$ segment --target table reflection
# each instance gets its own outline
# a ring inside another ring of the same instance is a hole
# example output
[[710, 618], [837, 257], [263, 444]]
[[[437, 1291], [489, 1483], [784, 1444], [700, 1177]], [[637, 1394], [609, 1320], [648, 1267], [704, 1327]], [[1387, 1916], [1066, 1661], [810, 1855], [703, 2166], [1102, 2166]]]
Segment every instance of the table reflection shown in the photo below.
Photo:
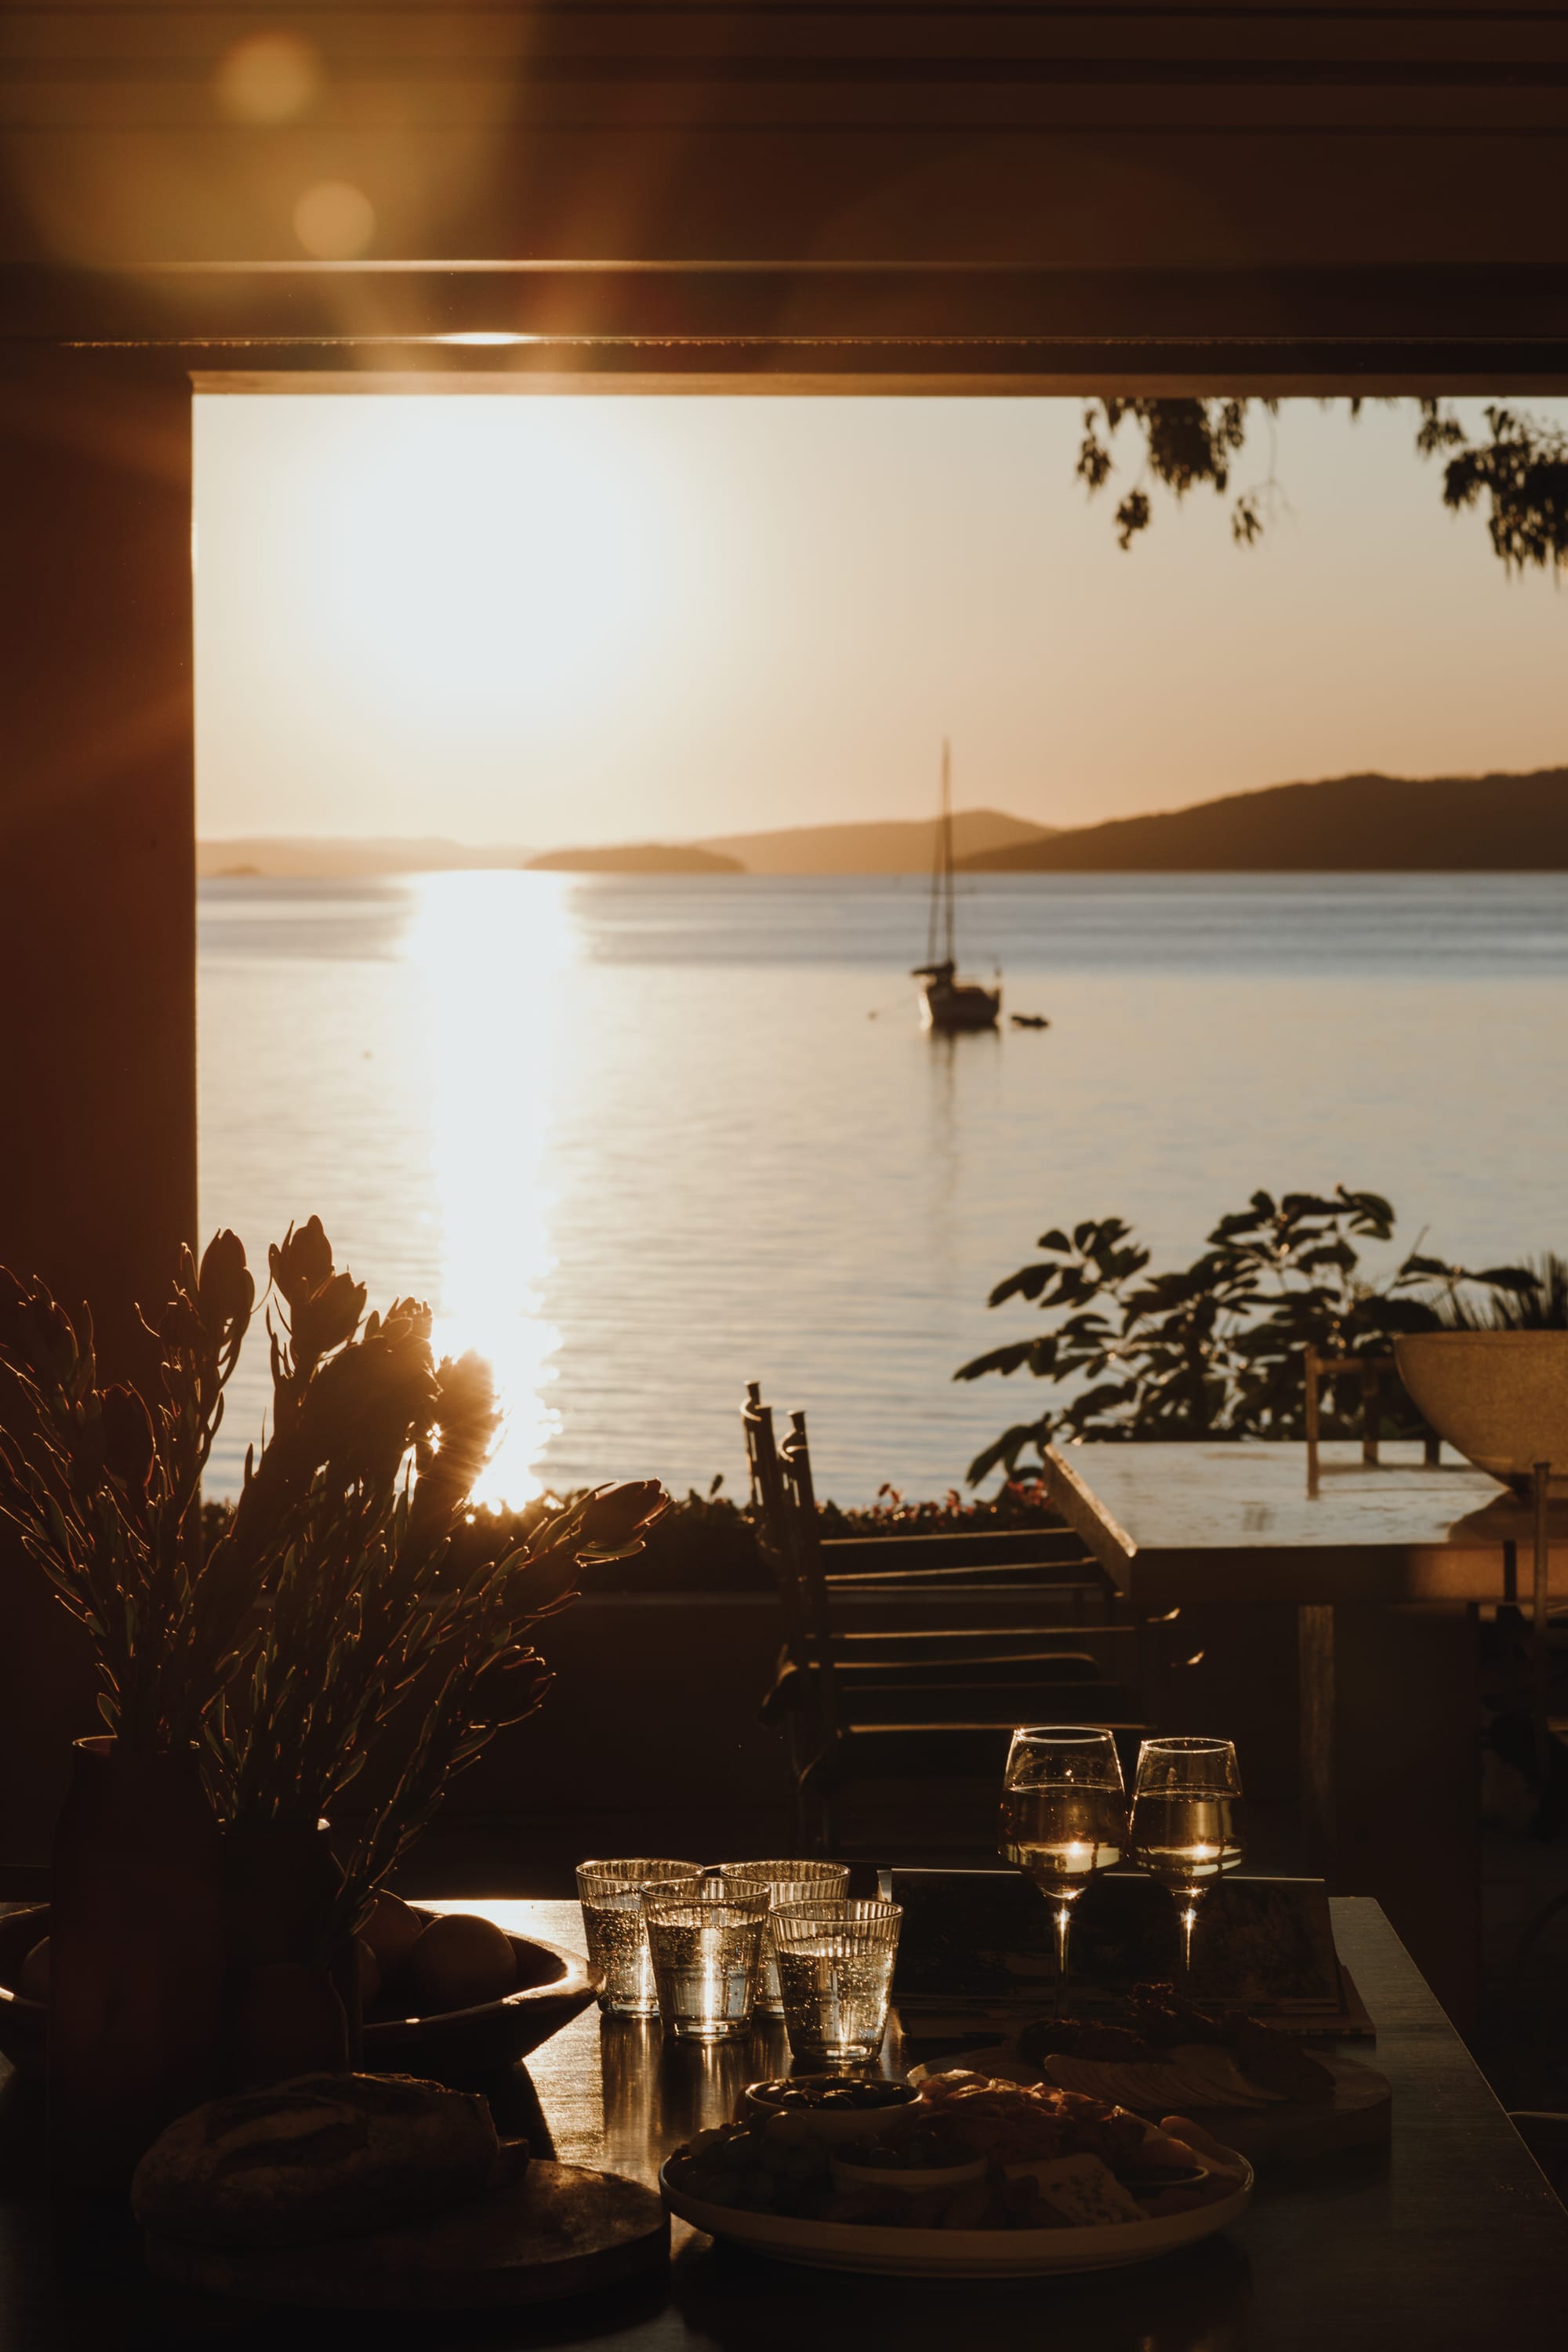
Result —
[[757, 2027], [748, 2039], [724, 2043], [680, 2042], [664, 2034], [659, 2020], [605, 2017], [599, 2022], [605, 2166], [635, 2177], [654, 2178], [662, 2156], [697, 2133], [733, 2120], [746, 2084], [789, 2071], [790, 2057], [782, 2024]]

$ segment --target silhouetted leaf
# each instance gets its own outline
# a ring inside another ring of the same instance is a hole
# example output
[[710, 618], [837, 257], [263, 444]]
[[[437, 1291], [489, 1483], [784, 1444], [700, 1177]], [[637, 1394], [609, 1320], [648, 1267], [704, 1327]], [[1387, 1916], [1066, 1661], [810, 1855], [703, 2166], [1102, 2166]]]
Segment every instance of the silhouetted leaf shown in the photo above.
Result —
[[[1300, 1438], [1304, 1425], [1303, 1349], [1332, 1356], [1384, 1355], [1397, 1335], [1442, 1328], [1568, 1328], [1568, 1264], [1487, 1268], [1479, 1275], [1416, 1252], [1378, 1286], [1364, 1282], [1350, 1235], [1391, 1239], [1394, 1212], [1381, 1195], [1337, 1185], [1332, 1194], [1255, 1192], [1248, 1209], [1222, 1216], [1191, 1265], [1150, 1271], [1150, 1258], [1121, 1219], [1089, 1221], [1045, 1238], [1078, 1252], [1078, 1263], [1023, 1270], [992, 1297], [1028, 1296], [1050, 1318], [1047, 1330], [975, 1360], [958, 1377], [1021, 1370], [1051, 1381], [1063, 1404], [1031, 1428], [1011, 1432], [977, 1462], [991, 1468], [1028, 1442], [1045, 1442], [1053, 1427], [1079, 1441], [1207, 1437]], [[1361, 1426], [1362, 1377], [1356, 1370], [1325, 1383], [1322, 1404], [1325, 1434], [1350, 1433]], [[1388, 1433], [1415, 1433], [1421, 1425], [1402, 1391], [1386, 1392], [1382, 1415]], [[1481, 1310], [1464, 1300], [1466, 1289], [1487, 1294]]]
[[1467, 1278], [1475, 1282], [1518, 1294], [1526, 1294], [1537, 1291], [1542, 1287], [1540, 1276], [1521, 1267], [1498, 1267], [1479, 1271]]

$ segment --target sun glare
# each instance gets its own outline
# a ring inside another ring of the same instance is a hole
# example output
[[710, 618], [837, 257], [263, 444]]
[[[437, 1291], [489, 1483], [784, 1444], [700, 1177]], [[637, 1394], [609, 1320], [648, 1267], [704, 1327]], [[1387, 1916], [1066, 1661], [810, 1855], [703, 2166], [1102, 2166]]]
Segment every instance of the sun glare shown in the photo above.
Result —
[[542, 1155], [556, 1088], [560, 1025], [554, 1015], [563, 975], [578, 952], [563, 876], [470, 872], [425, 876], [405, 950], [422, 981], [432, 1099], [433, 1164], [441, 1274], [434, 1336], [438, 1355], [476, 1349], [492, 1364], [505, 1420], [474, 1499], [519, 1506], [542, 1490], [534, 1466], [559, 1423], [547, 1400], [560, 1336], [541, 1316], [542, 1287], [552, 1264], [548, 1202], [542, 1189]]
[[398, 399], [371, 404], [366, 429], [321, 486], [317, 538], [307, 573], [312, 633], [349, 667], [409, 712], [432, 711], [468, 731], [477, 721], [554, 720], [624, 667], [658, 596], [662, 504], [658, 467], [637, 464], [635, 445], [607, 447], [586, 403], [550, 397], [465, 401], [456, 432], [447, 404]]

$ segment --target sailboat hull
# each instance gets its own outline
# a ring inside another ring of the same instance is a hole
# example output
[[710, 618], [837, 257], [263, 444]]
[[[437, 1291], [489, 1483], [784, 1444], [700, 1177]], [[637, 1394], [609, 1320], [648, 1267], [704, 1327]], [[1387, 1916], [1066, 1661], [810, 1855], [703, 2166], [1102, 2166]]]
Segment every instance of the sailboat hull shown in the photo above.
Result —
[[931, 1031], [947, 1033], [996, 1028], [1001, 1006], [1001, 990], [934, 977], [926, 982], [921, 997], [921, 1024]]

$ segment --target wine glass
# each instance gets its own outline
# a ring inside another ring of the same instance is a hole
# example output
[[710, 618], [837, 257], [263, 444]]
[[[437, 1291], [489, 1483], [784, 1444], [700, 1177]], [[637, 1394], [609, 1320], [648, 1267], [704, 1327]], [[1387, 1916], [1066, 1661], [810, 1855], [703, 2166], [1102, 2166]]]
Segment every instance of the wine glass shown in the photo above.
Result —
[[1198, 1902], [1220, 1876], [1240, 1865], [1244, 1849], [1240, 1775], [1233, 1742], [1202, 1736], [1146, 1739], [1140, 1749], [1131, 1821], [1131, 1842], [1134, 1860], [1170, 1890], [1180, 1909], [1184, 1973], [1190, 1978], [1192, 1937]]
[[1124, 1780], [1111, 1732], [1082, 1727], [1031, 1727], [1014, 1731], [1006, 1762], [1000, 1815], [999, 1851], [1035, 1882], [1054, 1909], [1058, 1960], [1057, 2003], [1059, 2010], [1067, 1973], [1073, 1906], [1097, 1871], [1120, 1862], [1128, 1835]]

